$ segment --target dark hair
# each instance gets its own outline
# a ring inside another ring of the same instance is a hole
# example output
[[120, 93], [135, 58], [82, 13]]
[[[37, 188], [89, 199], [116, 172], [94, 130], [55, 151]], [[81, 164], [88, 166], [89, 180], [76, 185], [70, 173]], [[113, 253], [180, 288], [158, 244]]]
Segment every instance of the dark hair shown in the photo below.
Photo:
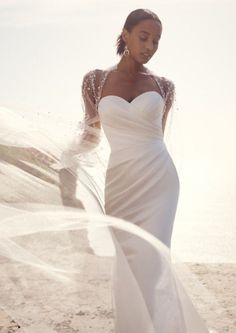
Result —
[[[148, 9], [136, 9], [130, 13], [126, 19], [123, 29], [125, 28], [126, 30], [130, 32], [133, 28], [135, 26], [140, 22], [144, 20], [151, 19], [155, 20], [156, 21], [162, 25], [161, 21], [157, 15], [155, 13]], [[124, 51], [125, 45], [125, 43], [122, 37], [122, 34], [120, 34], [117, 38], [117, 43], [116, 41], [117, 48], [117, 52], [115, 52], [119, 55], [122, 55]]]

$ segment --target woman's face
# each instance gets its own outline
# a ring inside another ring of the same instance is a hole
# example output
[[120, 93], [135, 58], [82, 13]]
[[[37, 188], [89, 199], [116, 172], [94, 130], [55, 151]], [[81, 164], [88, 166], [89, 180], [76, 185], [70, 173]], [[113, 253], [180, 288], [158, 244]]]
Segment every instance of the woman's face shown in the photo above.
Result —
[[129, 33], [125, 28], [123, 31], [122, 36], [130, 52], [130, 56], [139, 63], [147, 63], [151, 58], [154, 54], [158, 48], [158, 46], [162, 31], [162, 27], [160, 23], [152, 19], [146, 19], [137, 24]]

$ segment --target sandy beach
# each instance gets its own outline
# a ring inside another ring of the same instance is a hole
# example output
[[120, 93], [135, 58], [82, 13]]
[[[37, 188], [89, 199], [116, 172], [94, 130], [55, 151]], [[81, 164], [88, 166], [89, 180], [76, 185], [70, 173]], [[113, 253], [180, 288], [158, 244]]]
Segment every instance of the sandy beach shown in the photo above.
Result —
[[[74, 245], [77, 249], [77, 253], [82, 252], [84, 256], [81, 264], [80, 257], [74, 261], [83, 265], [84, 274], [78, 282], [78, 290], [83, 292], [79, 294], [83, 301], [78, 304], [78, 295], [72, 296], [70, 294], [73, 304], [73, 314], [68, 314], [61, 305], [63, 303], [63, 299], [60, 294], [60, 289], [51, 289], [56, 292], [51, 296], [49, 291], [44, 294], [43, 304], [47, 304], [47, 298], [51, 298], [52, 310], [55, 305], [56, 310], [46, 318], [54, 317], [51, 330], [45, 329], [44, 321], [44, 317], [48, 310], [46, 306], [39, 315], [37, 312], [37, 307], [26, 306], [26, 309], [30, 309], [27, 320], [35, 324], [32, 333], [74, 333], [78, 332], [87, 333], [110, 333], [114, 332], [113, 324], [114, 320], [114, 315], [110, 300], [111, 300], [111, 289], [110, 278], [108, 275], [108, 267], [111, 261], [107, 256], [98, 260], [97, 256], [94, 263], [93, 256], [86, 255], [84, 251], [89, 245], [86, 240], [86, 237], [79, 237], [80, 241], [79, 243], [74, 239]], [[207, 322], [209, 328], [213, 329], [219, 333], [236, 333], [236, 306], [234, 294], [236, 296], [236, 264], [226, 263], [207, 263], [185, 262], [191, 272], [195, 274], [198, 280], [209, 292], [209, 295], [199, 293], [199, 285], [195, 285], [193, 280], [189, 287], [188, 293], [203, 319]], [[9, 316], [5, 311], [0, 309], [0, 333], [25, 333], [24, 328], [17, 322], [17, 318]], [[1, 277], [2, 284], [0, 292], [1, 301], [0, 307], [9, 296], [8, 291], [10, 291], [8, 284], [10, 277], [7, 275]], [[19, 198], [12, 197], [15, 192], [18, 196], [22, 191], [16, 191], [16, 183], [14, 183], [14, 192], [9, 192], [9, 198], [3, 198], [15, 201]], [[57, 197], [60, 198], [57, 192], [54, 198], [49, 190], [47, 198], [43, 192], [43, 200], [48, 203], [50, 198], [55, 201]], [[21, 304], [17, 296], [13, 292], [13, 305]], [[18, 184], [19, 188], [23, 188], [26, 192], [25, 196], [28, 198], [29, 189], [22, 186], [24, 182]], [[13, 278], [20, 284], [22, 280], [13, 272]], [[41, 175], [37, 174], [38, 180], [36, 184], [40, 185], [39, 178], [42, 182], [46, 179], [41, 179]], [[53, 252], [53, 247], [44, 252], [46, 255]], [[38, 289], [36, 277], [33, 286]], [[36, 202], [40, 202], [41, 198], [33, 198]], [[59, 241], [56, 237], [54, 245]], [[55, 192], [54, 186], [51, 192]], [[8, 180], [6, 186], [9, 186]]]
[[[186, 263], [188, 268], [199, 278], [201, 283], [209, 290], [209, 292], [214, 294], [214, 299], [204, 299], [204, 303], [198, 293], [198, 289], [194, 290], [194, 285], [192, 290], [191, 297], [193, 302], [197, 307], [200, 314], [211, 326], [210, 328], [215, 330], [219, 333], [234, 333], [236, 330], [236, 308], [234, 295], [236, 294], [236, 264], [226, 263]], [[96, 304], [95, 297], [97, 298], [97, 293], [99, 289], [100, 300], [107, 298], [109, 293], [107, 293], [108, 281], [104, 278], [89, 285], [91, 292], [91, 298], [94, 297], [94, 308], [89, 307], [84, 304], [76, 314], [76, 315], [58, 318], [53, 329], [47, 331], [42, 327], [35, 327], [34, 333], [45, 332], [49, 333], [64, 332], [81, 332], [85, 333], [89, 332], [100, 333], [104, 332], [109, 333], [114, 332], [113, 327], [113, 313], [111, 308], [107, 307], [106, 302], [101, 301], [100, 305]], [[0, 311], [0, 333], [10, 333], [15, 332], [20, 333], [24, 333], [24, 331], [14, 318], [9, 317], [4, 311]], [[107, 262], [103, 261], [105, 268]]]

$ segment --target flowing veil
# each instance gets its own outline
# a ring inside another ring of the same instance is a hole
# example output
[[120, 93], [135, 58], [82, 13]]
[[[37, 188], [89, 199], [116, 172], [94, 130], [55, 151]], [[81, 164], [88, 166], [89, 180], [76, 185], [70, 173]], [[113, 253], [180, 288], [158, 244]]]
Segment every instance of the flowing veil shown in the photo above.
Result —
[[[76, 124], [68, 122], [55, 123], [49, 116], [33, 120], [20, 110], [12, 110], [5, 107], [0, 107], [0, 242], [1, 280], [0, 307], [19, 324], [24, 332], [113, 332], [118, 322], [128, 332], [156, 332], [153, 321], [162, 323], [162, 333], [187, 332], [195, 333], [208, 332], [207, 327], [213, 326], [212, 322], [202, 319], [196, 309], [201, 312], [199, 305], [194, 303], [191, 293], [193, 284], [204, 304], [208, 298], [215, 302], [215, 298], [190, 270], [162, 242], [146, 231], [126, 221], [105, 214], [104, 203], [104, 184], [109, 154], [109, 146], [94, 110], [97, 100], [93, 101], [94, 91], [87, 90], [90, 79], [95, 81], [94, 90], [98, 85], [97, 78], [89, 73], [84, 78], [82, 87], [84, 118]], [[155, 286], [153, 313], [149, 312], [139, 286], [115, 235], [118, 231], [125, 238], [131, 237], [134, 242], [142, 242], [144, 251], [139, 260], [141, 269], [153, 269], [149, 273], [152, 278], [150, 282]], [[150, 254], [156, 257], [157, 267], [150, 268], [146, 259]], [[127, 307], [119, 312], [120, 305]], [[167, 326], [163, 327], [163, 317]]]

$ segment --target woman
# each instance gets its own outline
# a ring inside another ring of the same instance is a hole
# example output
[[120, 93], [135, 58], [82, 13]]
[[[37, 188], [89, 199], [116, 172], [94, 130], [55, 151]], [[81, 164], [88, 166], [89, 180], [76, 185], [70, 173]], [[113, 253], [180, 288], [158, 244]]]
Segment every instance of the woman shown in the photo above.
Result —
[[174, 96], [174, 84], [165, 78], [154, 75], [144, 66], [157, 51], [162, 29], [161, 22], [155, 14], [147, 10], [134, 10], [127, 18], [122, 34], [118, 37], [117, 48], [117, 53], [123, 56], [116, 66], [105, 71], [99, 70], [92, 71], [85, 75], [83, 82], [83, 92], [86, 114], [90, 122], [94, 116], [93, 126], [100, 128], [102, 123], [104, 130], [110, 144], [111, 152], [106, 176], [105, 193], [105, 210], [107, 214], [123, 218], [136, 224], [151, 232], [165, 244], [170, 247], [171, 236], [179, 191], [179, 180], [174, 166], [163, 140], [163, 136], [168, 113], [172, 104]]
[[[173, 82], [163, 77], [157, 76], [144, 66], [157, 51], [162, 31], [162, 23], [156, 14], [147, 9], [138, 9], [131, 12], [126, 19], [122, 33], [117, 40], [117, 54], [121, 55], [121, 59], [118, 64], [105, 70], [95, 69], [85, 74], [82, 85], [82, 92], [85, 109], [85, 130], [80, 144], [71, 149], [71, 157], [81, 149], [92, 150], [99, 143], [100, 129], [103, 128], [111, 149], [105, 177], [105, 195], [104, 210], [107, 215], [118, 217], [135, 224], [153, 235], [170, 248], [173, 225], [179, 194], [179, 179], [174, 165], [163, 139], [167, 117], [173, 103], [175, 90]], [[184, 315], [184, 307], [177, 295], [175, 300], [171, 291], [171, 284], [166, 283], [164, 290], [172, 299], [171, 306], [162, 295], [161, 291], [157, 292], [158, 284], [164, 275], [165, 269], [160, 256], [146, 243], [117, 230], [112, 230], [112, 234], [118, 255], [114, 275], [116, 281], [114, 285], [116, 318], [115, 329], [116, 333], [129, 332], [209, 332], [190, 304], [192, 320], [190, 327]], [[123, 254], [127, 261], [130, 269], [138, 284], [138, 290], [143, 300], [142, 310], [129, 307], [129, 300], [135, 292], [130, 290], [132, 283], [126, 285], [127, 277], [124, 273], [125, 267]], [[169, 313], [173, 314], [172, 321], [168, 320]]]
[[[64, 205], [84, 209], [88, 212], [95, 210], [101, 213], [128, 221], [155, 236], [161, 242], [157, 250], [142, 238], [118, 228], [109, 228], [116, 250], [116, 260], [113, 269], [113, 285], [115, 320], [114, 328], [116, 333], [158, 333], [207, 333], [208, 329], [191, 302], [173, 270], [165, 247], [170, 248], [173, 225], [179, 194], [179, 179], [174, 165], [163, 139], [167, 117], [174, 100], [174, 83], [164, 77], [157, 76], [144, 66], [157, 51], [162, 31], [162, 24], [157, 15], [147, 9], [137, 9], [129, 14], [124, 25], [122, 33], [117, 40], [117, 53], [122, 56], [118, 64], [105, 70], [91, 70], [84, 76], [82, 86], [85, 115], [82, 135], [78, 135], [67, 150], [63, 153], [59, 164], [51, 163], [58, 159], [51, 153], [45, 161], [45, 152], [39, 153], [34, 149], [30, 149], [33, 155], [37, 154], [37, 160], [50, 165], [59, 170], [61, 198]], [[102, 128], [110, 145], [109, 161], [99, 158], [96, 150], [101, 140]], [[70, 223], [66, 224], [62, 215], [62, 223], [46, 226], [37, 225], [37, 231], [59, 231], [74, 230]], [[99, 183], [98, 178], [94, 179], [89, 168], [89, 161], [100, 168], [102, 176], [105, 169], [105, 183]], [[21, 262], [31, 262], [33, 267], [42, 267], [42, 262], [25, 255], [22, 250]], [[58, 244], [54, 249], [53, 263], [60, 261], [62, 253]], [[12, 246], [7, 257], [18, 261], [20, 256], [12, 255]], [[73, 304], [71, 289], [68, 294], [69, 303]], [[72, 216], [79, 216], [83, 219], [84, 215], [76, 215], [75, 211], [68, 210]], [[78, 180], [79, 195], [76, 191], [76, 180]], [[42, 174], [38, 185], [42, 187]], [[38, 248], [43, 247], [42, 243], [37, 242]], [[50, 272], [50, 265], [43, 268]], [[29, 298], [29, 286], [25, 295]], [[73, 246], [71, 246], [71, 253], [75, 255]], [[38, 301], [41, 297], [35, 292], [36, 296]], [[74, 246], [78, 247], [78, 238]], [[14, 217], [15, 210], [10, 212]], [[47, 294], [50, 299], [51, 290]], [[105, 192], [101, 191], [104, 184]], [[30, 223], [25, 226], [32, 228]], [[65, 238], [60, 238], [62, 244]], [[9, 308], [13, 306], [9, 301]], [[3, 241], [3, 254], [5, 249]], [[68, 252], [68, 246], [64, 247]], [[31, 333], [35, 330], [31, 327]]]

